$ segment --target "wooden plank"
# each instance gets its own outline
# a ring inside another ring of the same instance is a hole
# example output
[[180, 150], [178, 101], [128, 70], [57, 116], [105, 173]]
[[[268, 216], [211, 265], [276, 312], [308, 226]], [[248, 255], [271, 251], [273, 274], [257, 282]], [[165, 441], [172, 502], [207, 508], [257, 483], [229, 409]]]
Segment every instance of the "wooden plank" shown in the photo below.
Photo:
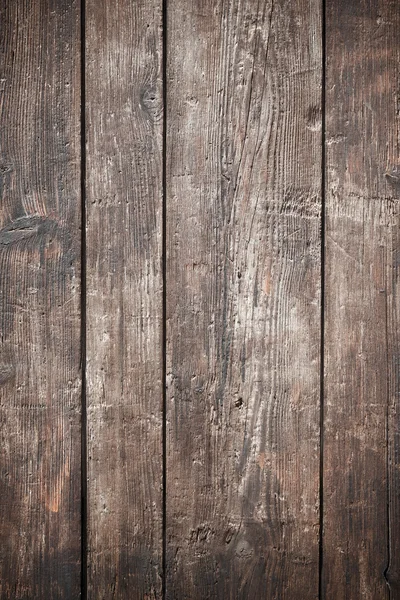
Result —
[[80, 34], [78, 2], [0, 0], [0, 17], [2, 32], [0, 46], [0, 293], [1, 315], [0, 376], [0, 598], [14, 600], [31, 598], [68, 599], [80, 597], [80, 508], [81, 375], [80, 370]]
[[162, 13], [160, 0], [114, 0], [104, 3], [88, 0], [86, 5], [87, 199], [87, 395], [88, 419], [88, 598], [153, 599], [161, 597], [162, 540], [162, 167]]
[[189, 1], [177, 0], [168, 4], [167, 91], [167, 575], [167, 599], [244, 598], [314, 599], [318, 596], [319, 473], [321, 121], [321, 8], [319, 0]]
[[[396, 176], [385, 176], [399, 165], [399, 102], [398, 69], [400, 49], [400, 4], [394, 0], [358, 0], [350, 2], [342, 1], [327, 3], [326, 166], [326, 353], [324, 457], [324, 544], [323, 598], [372, 599], [397, 598], [399, 592], [398, 523], [398, 501], [394, 502], [395, 490], [399, 491], [397, 422], [395, 418], [398, 409], [398, 270], [399, 189]], [[388, 432], [390, 443], [391, 552], [388, 556], [388, 489], [387, 440]], [[385, 570], [389, 567], [387, 578], [393, 580], [392, 595], [385, 579]]]

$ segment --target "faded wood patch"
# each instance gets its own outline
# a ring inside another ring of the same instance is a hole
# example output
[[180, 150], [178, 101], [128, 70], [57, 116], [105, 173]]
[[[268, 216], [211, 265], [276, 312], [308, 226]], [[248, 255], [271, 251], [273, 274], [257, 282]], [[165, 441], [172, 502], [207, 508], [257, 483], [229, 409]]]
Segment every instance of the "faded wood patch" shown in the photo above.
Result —
[[167, 109], [167, 598], [318, 598], [320, 296], [321, 140], [321, 3], [307, 0], [295, 2], [184, 2], [177, 0], [168, 4]]

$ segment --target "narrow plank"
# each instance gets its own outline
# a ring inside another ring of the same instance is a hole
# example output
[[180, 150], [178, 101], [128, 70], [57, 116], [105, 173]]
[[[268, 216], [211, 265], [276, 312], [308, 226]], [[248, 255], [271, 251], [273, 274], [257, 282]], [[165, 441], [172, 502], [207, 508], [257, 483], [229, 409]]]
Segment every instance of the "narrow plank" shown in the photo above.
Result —
[[160, 0], [114, 0], [104, 3], [88, 0], [86, 5], [87, 199], [87, 381], [88, 439], [88, 598], [153, 599], [161, 597], [162, 540], [162, 162], [162, 13]]
[[32, 598], [65, 599], [80, 598], [80, 440], [81, 436], [80, 307], [80, 46], [79, 2], [0, 0], [0, 18], [2, 29], [0, 44], [0, 293], [1, 315], [0, 376], [0, 598], [14, 600]]
[[[324, 598], [371, 599], [398, 598], [398, 530], [399, 512], [395, 492], [399, 491], [396, 412], [398, 408], [398, 289], [397, 270], [399, 214], [399, 190], [395, 175], [387, 178], [386, 173], [398, 168], [400, 159], [398, 145], [399, 107], [398, 67], [400, 55], [400, 5], [394, 0], [359, 0], [349, 2], [343, 1], [327, 3], [326, 166], [326, 330], [324, 461], [324, 563], [323, 582]], [[391, 563], [388, 554], [388, 497], [387, 438], [390, 432], [391, 527]], [[390, 566], [388, 578], [395, 579], [391, 595], [384, 571]]]
[[219, 598], [313, 599], [318, 597], [320, 295], [321, 131], [321, 9], [319, 0], [223, 0], [219, 3], [176, 0], [168, 4], [167, 94], [167, 598], [183, 600]]
[[380, 118], [386, 119], [385, 127], [390, 134], [385, 141], [389, 144], [387, 181], [393, 205], [390, 214], [387, 252], [387, 317], [386, 322], [388, 338], [387, 342], [388, 364], [388, 413], [387, 417], [388, 459], [388, 553], [385, 577], [390, 591], [389, 596], [391, 600], [400, 597], [400, 334], [400, 209], [400, 151], [399, 147], [400, 131], [400, 88], [399, 77], [400, 51], [400, 5], [393, 1], [385, 9], [384, 13], [379, 15], [380, 22], [385, 24], [384, 33], [388, 49], [387, 64], [385, 64], [387, 82], [389, 87], [386, 112]]

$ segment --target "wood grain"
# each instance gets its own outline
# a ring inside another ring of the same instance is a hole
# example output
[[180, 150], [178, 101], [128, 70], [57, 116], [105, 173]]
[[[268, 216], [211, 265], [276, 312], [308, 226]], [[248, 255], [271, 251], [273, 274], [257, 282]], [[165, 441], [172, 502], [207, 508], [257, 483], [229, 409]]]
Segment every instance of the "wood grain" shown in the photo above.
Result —
[[87, 250], [87, 382], [88, 456], [88, 599], [110, 598], [150, 600], [161, 597], [162, 539], [162, 190], [162, 13], [160, 0], [144, 1], [112, 0], [102, 4], [88, 0], [86, 8]]
[[[327, 3], [326, 166], [326, 344], [325, 381], [323, 587], [324, 597], [372, 600], [399, 597], [399, 536], [398, 405], [399, 308], [398, 295], [399, 217], [399, 189], [397, 175], [399, 164], [399, 110], [400, 6], [395, 0], [357, 0]], [[387, 442], [390, 449], [388, 463]]]
[[1, 37], [0, 42], [0, 302], [1, 307], [0, 388], [0, 598], [13, 600], [39, 598], [68, 600], [80, 597], [80, 451], [81, 389], [80, 356], [80, 34], [78, 2], [0, 0]]
[[318, 597], [319, 473], [321, 130], [321, 14], [318, 0], [232, 1], [174, 1], [168, 4], [167, 67], [167, 524], [167, 599], [253, 598], [314, 599]]

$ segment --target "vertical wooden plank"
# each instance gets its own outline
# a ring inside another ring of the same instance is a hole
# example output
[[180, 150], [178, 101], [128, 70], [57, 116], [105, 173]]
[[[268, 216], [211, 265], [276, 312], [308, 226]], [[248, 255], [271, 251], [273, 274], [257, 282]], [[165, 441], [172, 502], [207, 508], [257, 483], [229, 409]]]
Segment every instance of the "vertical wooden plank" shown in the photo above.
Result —
[[[359, 0], [349, 2], [343, 1], [327, 3], [326, 171], [326, 349], [324, 460], [324, 567], [323, 580], [324, 598], [371, 599], [398, 598], [398, 557], [392, 554], [393, 564], [389, 564], [388, 548], [387, 479], [387, 436], [390, 431], [392, 493], [398, 486], [395, 415], [398, 410], [398, 362], [398, 289], [397, 272], [399, 213], [399, 190], [396, 173], [399, 166], [399, 85], [398, 76], [400, 29], [400, 4], [394, 0]], [[398, 510], [392, 514], [392, 552], [398, 547]], [[390, 566], [388, 577], [397, 577], [392, 596], [384, 572]]]
[[[387, 318], [388, 386], [388, 526], [388, 553], [385, 577], [390, 590], [390, 600], [394, 600], [400, 596], [400, 339], [399, 335], [400, 329], [400, 215], [399, 207], [400, 201], [400, 155], [397, 140], [400, 141], [400, 90], [399, 81], [392, 77], [391, 86], [396, 87], [395, 108], [395, 120], [392, 113], [391, 145], [394, 159], [391, 163], [387, 176], [387, 180], [390, 184], [393, 201], [393, 217], [390, 221], [390, 238], [387, 250], [388, 261], [387, 276]], [[400, 7], [396, 5], [395, 10], [390, 13], [390, 21], [396, 27], [388, 41], [392, 45], [393, 61], [392, 68], [394, 73], [393, 65], [397, 65], [397, 74], [400, 61]]]
[[168, 5], [167, 90], [167, 591], [167, 599], [242, 598], [318, 598], [319, 442], [321, 135], [321, 9], [319, 0], [224, 0], [220, 2], [175, 0]]
[[80, 48], [79, 3], [45, 0], [0, 0], [1, 37], [0, 44], [0, 293], [1, 315], [0, 376], [0, 598], [14, 600], [31, 598], [68, 599], [80, 597], [80, 436], [81, 388], [80, 355]]
[[393, 204], [392, 210], [394, 218], [390, 219], [390, 238], [387, 251], [388, 258], [387, 279], [387, 307], [388, 397], [388, 533], [388, 556], [385, 577], [390, 590], [390, 600], [400, 597], [400, 334], [400, 212], [399, 208], [400, 200], [400, 87], [398, 66], [400, 62], [400, 7], [397, 3], [389, 7], [391, 12], [386, 15], [387, 24], [392, 26], [387, 33], [390, 59], [390, 70], [388, 74], [393, 92], [390, 107], [390, 141], [391, 153], [386, 176]]
[[162, 536], [162, 148], [162, 13], [160, 0], [143, 1], [113, 0], [104, 3], [88, 0], [86, 5], [87, 199], [87, 381], [88, 439], [88, 598], [153, 599], [161, 597]]
[[385, 24], [384, 34], [388, 50], [386, 69], [387, 82], [389, 87], [388, 106], [383, 118], [387, 120], [384, 126], [387, 131], [388, 154], [386, 180], [389, 190], [390, 206], [388, 223], [387, 266], [386, 272], [387, 280], [387, 308], [386, 325], [387, 329], [388, 383], [388, 412], [387, 416], [388, 470], [388, 557], [384, 575], [389, 589], [389, 599], [394, 600], [400, 596], [400, 335], [400, 208], [400, 94], [399, 66], [400, 62], [400, 4], [393, 2], [386, 7], [384, 12], [378, 16], [378, 24]]

